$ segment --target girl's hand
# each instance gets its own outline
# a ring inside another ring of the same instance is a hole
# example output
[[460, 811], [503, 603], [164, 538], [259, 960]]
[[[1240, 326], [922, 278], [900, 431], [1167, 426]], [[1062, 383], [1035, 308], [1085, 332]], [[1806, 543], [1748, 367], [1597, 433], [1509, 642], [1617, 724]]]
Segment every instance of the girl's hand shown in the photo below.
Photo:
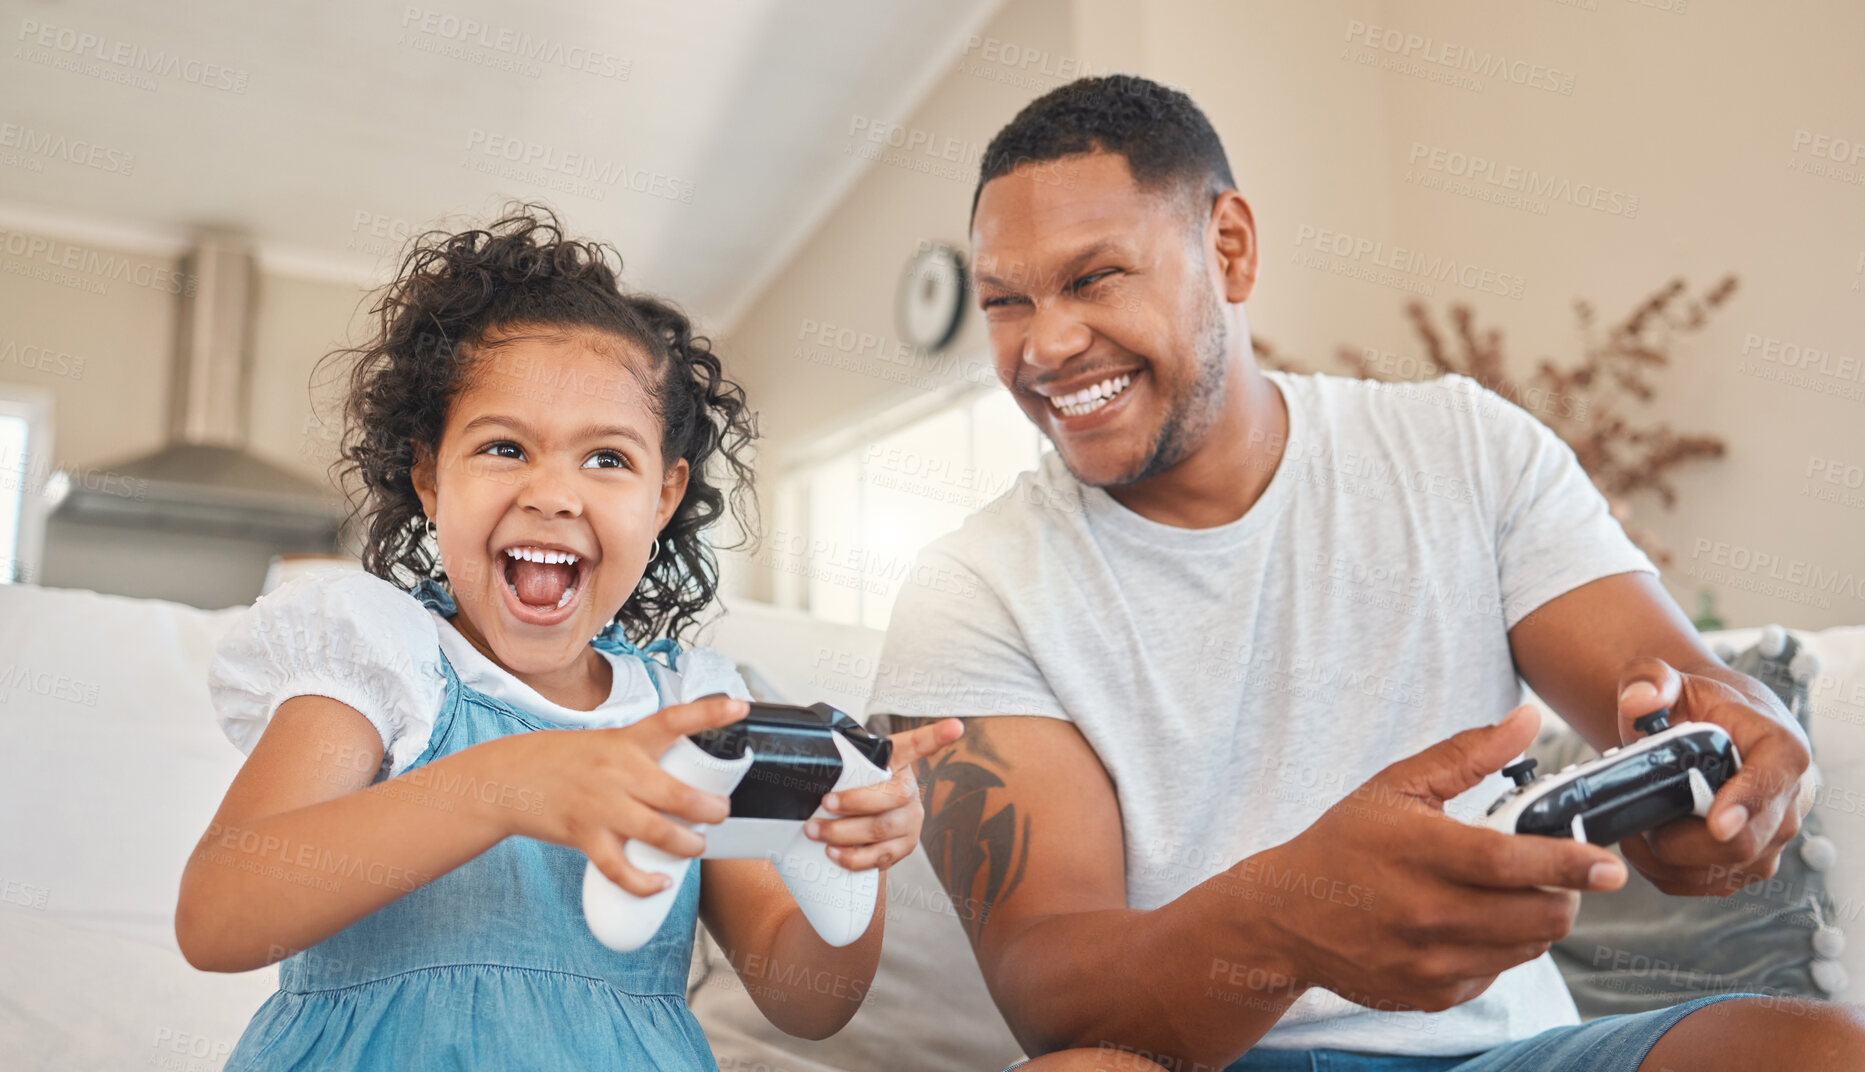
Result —
[[[512, 735], [475, 747], [500, 749], [494, 776], [509, 781], [495, 794], [481, 790], [480, 799], [518, 801], [500, 810], [504, 833], [530, 837], [583, 851], [603, 875], [631, 894], [649, 896], [669, 884], [664, 876], [643, 872], [628, 862], [623, 853], [624, 841], [637, 840], [682, 857], [695, 857], [704, 850], [704, 837], [677, 822], [718, 823], [729, 816], [728, 798], [691, 788], [660, 769], [661, 755], [681, 737], [743, 719], [748, 712], [747, 702], [720, 695], [666, 708], [625, 728], [542, 731]], [[504, 793], [509, 786], [530, 793]]]
[[841, 818], [825, 820], [812, 819], [805, 825], [806, 837], [829, 843], [828, 857], [850, 872], [876, 868], [884, 870], [910, 854], [918, 843], [924, 815], [919, 785], [913, 769], [915, 762], [955, 742], [963, 733], [963, 722], [954, 717], [930, 725], [891, 735], [893, 746], [891, 762], [892, 779], [872, 786], [831, 794], [824, 798], [823, 806]]

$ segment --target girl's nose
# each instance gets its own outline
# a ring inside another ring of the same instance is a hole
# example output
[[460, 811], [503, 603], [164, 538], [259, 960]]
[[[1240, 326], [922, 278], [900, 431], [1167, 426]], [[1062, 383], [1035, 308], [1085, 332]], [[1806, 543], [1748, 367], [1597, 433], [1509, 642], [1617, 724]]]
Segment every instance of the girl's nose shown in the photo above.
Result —
[[557, 466], [546, 465], [534, 468], [520, 489], [516, 504], [521, 508], [548, 518], [577, 517], [581, 511], [580, 497], [576, 495], [572, 479]]

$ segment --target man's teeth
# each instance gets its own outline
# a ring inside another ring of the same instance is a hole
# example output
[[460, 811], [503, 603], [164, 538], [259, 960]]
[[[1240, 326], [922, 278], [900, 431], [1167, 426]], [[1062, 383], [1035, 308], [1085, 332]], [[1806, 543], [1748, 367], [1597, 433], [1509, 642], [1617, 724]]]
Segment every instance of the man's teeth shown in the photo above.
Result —
[[1079, 417], [1096, 411], [1104, 406], [1123, 391], [1132, 381], [1132, 373], [1112, 378], [1070, 394], [1051, 398], [1050, 403], [1058, 412], [1068, 417]]
[[511, 547], [503, 553], [515, 559], [551, 564], [568, 564], [573, 565], [579, 561], [579, 556], [572, 553], [525, 547]]

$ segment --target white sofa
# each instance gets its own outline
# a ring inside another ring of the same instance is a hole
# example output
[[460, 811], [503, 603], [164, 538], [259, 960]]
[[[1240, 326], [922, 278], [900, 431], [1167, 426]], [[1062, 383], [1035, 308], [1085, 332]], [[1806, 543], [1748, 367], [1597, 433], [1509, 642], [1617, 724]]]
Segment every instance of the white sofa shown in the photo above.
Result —
[[[181, 868], [243, 759], [215, 724], [205, 686], [213, 644], [243, 608], [209, 612], [174, 603], [23, 586], [0, 586], [0, 923], [0, 1068], [46, 1070], [162, 1069], [201, 1072], [220, 1069], [252, 1013], [276, 985], [275, 968], [229, 976], [197, 972], [183, 961], [173, 937], [172, 917]], [[821, 1044], [786, 1039], [765, 1022], [714, 949], [696, 959], [691, 1000], [725, 1069], [802, 1072], [882, 1068], [945, 1070], [1001, 1068], [1022, 1055], [990, 1002], [961, 927], [920, 851], [890, 872], [887, 957], [855, 1022]], [[881, 636], [873, 630], [834, 625], [770, 607], [747, 604], [715, 623], [707, 640], [787, 697], [825, 700], [859, 715]]]
[[[211, 717], [204, 677], [215, 639], [237, 614], [77, 591], [0, 585], [0, 1018], [0, 1066], [39, 1069], [219, 1069], [253, 1010], [274, 987], [273, 970], [231, 976], [196, 973], [178, 955], [170, 923], [181, 866], [242, 760]], [[693, 1004], [725, 1069], [808, 1072], [842, 1069], [997, 1069], [1018, 1056], [921, 853], [892, 872], [887, 951], [868, 1003], [845, 1032], [821, 1044], [784, 1040], [766, 1025], [717, 959], [696, 963]], [[1830, 874], [1834, 899], [1854, 914], [1865, 898], [1865, 768], [1865, 627], [1803, 635], [1826, 665], [1814, 686], [1815, 740], [1829, 787], [1820, 804], [1841, 856]], [[710, 642], [791, 699], [823, 699], [858, 713], [881, 638], [871, 630], [829, 625], [793, 613], [746, 604], [715, 626]], [[1843, 955], [1851, 978], [1865, 980], [1865, 939]], [[1753, 630], [1727, 634], [1740, 647]]]

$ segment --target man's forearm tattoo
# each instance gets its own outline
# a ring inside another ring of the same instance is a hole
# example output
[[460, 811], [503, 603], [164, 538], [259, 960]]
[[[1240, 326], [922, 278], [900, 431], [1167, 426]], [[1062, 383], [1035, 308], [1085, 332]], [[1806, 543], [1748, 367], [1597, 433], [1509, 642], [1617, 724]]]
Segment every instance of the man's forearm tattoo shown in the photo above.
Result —
[[[1008, 803], [992, 811], [987, 792], [1006, 786], [1002, 778], [986, 764], [1004, 769], [1003, 760], [992, 746], [982, 718], [966, 719], [966, 733], [954, 746], [915, 764], [927, 810], [921, 837], [935, 871], [953, 899], [955, 908], [975, 943], [992, 908], [1009, 896], [1021, 881], [1028, 858], [1030, 819]], [[938, 719], [894, 717], [891, 722], [896, 731], [926, 725]]]

